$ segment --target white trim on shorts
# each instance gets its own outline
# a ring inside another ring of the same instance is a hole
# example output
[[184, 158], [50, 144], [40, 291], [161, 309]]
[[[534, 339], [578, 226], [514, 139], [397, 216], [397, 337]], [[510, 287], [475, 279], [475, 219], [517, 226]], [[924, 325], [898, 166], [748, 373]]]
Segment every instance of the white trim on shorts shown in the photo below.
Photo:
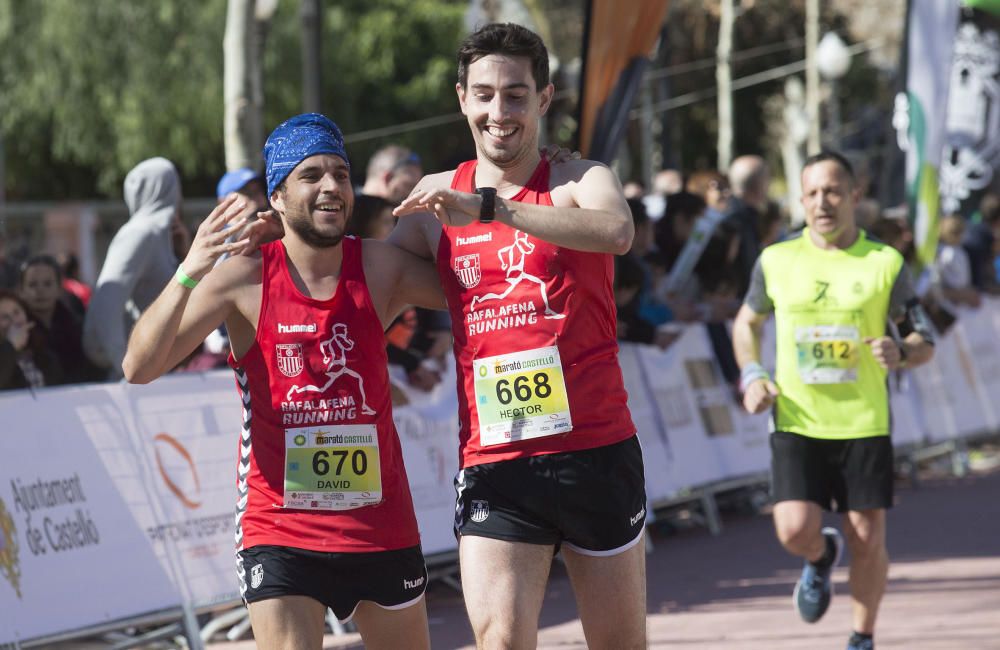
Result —
[[425, 580], [424, 590], [416, 597], [406, 602], [395, 605], [384, 605], [372, 600], [359, 600], [355, 607], [346, 619], [336, 619], [342, 624], [348, 623], [354, 616], [358, 607], [363, 602], [371, 602], [383, 609], [392, 611], [401, 610], [411, 607], [419, 603], [419, 601], [425, 597], [426, 587], [426, 582]]
[[589, 550], [575, 545], [567, 541], [562, 541], [562, 546], [582, 555], [593, 557], [609, 557], [621, 554], [629, 550], [640, 542], [645, 532], [645, 524], [635, 538], [624, 545], [611, 550], [599, 551]]

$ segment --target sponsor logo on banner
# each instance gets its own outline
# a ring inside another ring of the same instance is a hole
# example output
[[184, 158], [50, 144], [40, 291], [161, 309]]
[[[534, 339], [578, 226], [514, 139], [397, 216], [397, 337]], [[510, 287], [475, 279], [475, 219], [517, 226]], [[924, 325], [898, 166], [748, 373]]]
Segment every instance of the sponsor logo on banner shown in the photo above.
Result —
[[251, 568], [251, 587], [255, 589], [259, 588], [262, 583], [264, 575], [264, 572], [262, 564], [257, 564]]
[[480, 500], [473, 500], [470, 513], [470, 518], [473, 522], [480, 523], [484, 522], [489, 517], [489, 505], [488, 501]]
[[303, 371], [304, 365], [304, 359], [302, 345], [298, 343], [291, 344], [280, 344], [276, 345], [277, 362], [280, 372], [284, 375], [291, 378], [298, 376]]
[[467, 289], [471, 289], [477, 286], [481, 280], [481, 275], [480, 258], [478, 253], [456, 257], [454, 261], [454, 271], [460, 284]]
[[[157, 466], [162, 479], [172, 494], [187, 508], [192, 510], [197, 509], [202, 505], [200, 497], [200, 481], [194, 460], [188, 450], [175, 438], [166, 433], [158, 433], [154, 438], [155, 454]], [[176, 463], [165, 463], [161, 454], [161, 448], [172, 449], [171, 455], [179, 455], [186, 465], [191, 479], [181, 483], [192, 486], [185, 490], [170, 472], [177, 472]]]
[[20, 586], [20, 579], [21, 575], [19, 557], [19, 552], [14, 521], [7, 509], [4, 501], [0, 498], [0, 573], [12, 587], [20, 600], [22, 596]]

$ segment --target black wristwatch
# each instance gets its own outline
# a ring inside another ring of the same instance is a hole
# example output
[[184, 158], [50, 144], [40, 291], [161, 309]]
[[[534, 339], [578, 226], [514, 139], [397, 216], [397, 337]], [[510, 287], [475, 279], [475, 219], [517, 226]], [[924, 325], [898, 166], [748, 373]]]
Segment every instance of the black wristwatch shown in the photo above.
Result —
[[495, 213], [495, 209], [496, 189], [491, 187], [479, 187], [474, 191], [482, 197], [479, 218], [479, 223], [490, 223], [494, 221]]

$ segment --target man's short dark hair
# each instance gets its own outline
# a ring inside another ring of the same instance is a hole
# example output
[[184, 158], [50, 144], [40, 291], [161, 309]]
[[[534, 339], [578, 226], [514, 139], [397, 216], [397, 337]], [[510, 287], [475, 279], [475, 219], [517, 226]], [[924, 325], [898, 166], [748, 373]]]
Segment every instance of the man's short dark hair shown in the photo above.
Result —
[[848, 176], [852, 185], [855, 183], [856, 179], [852, 165], [845, 156], [838, 152], [831, 150], [824, 150], [807, 158], [803, 165], [803, 171], [809, 167], [816, 164], [829, 161], [838, 164], [845, 172]]
[[471, 64], [484, 57], [493, 54], [527, 57], [531, 62], [532, 72], [536, 85], [536, 90], [543, 90], [549, 83], [549, 67], [547, 50], [542, 40], [538, 35], [524, 27], [513, 23], [492, 23], [481, 28], [463, 41], [458, 50], [458, 80], [463, 88], [467, 87], [468, 69]]

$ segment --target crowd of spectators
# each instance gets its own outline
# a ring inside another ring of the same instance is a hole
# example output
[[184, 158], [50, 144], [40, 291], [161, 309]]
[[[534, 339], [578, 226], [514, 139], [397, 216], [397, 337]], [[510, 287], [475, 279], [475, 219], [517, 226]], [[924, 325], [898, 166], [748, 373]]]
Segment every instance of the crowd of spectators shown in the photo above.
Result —
[[[131, 329], [141, 313], [171, 280], [179, 262], [186, 254], [194, 224], [185, 224], [181, 213], [182, 193], [180, 177], [171, 161], [159, 157], [140, 162], [124, 179], [124, 195], [130, 218], [113, 236], [94, 288], [80, 281], [78, 260], [70, 251], [56, 251], [57, 256], [8, 251], [0, 232], [0, 390], [52, 386], [61, 384], [116, 380], [122, 377], [121, 363]], [[385, 239], [395, 225], [392, 209], [407, 196], [423, 173], [419, 156], [404, 147], [390, 144], [372, 155], [364, 185], [358, 189], [349, 233], [363, 238]], [[399, 375], [413, 390], [428, 391], [442, 381], [445, 360], [450, 350], [450, 324], [446, 313], [408, 308], [390, 327], [386, 336], [390, 363], [400, 367]], [[218, 201], [235, 192], [262, 211], [269, 209], [265, 183], [258, 172], [245, 168], [224, 173], [217, 186]], [[180, 364], [176, 371], [200, 371], [227, 366], [228, 341], [224, 327], [207, 338], [201, 349]]]
[[[796, 232], [789, 207], [771, 198], [771, 179], [767, 163], [759, 156], [737, 157], [727, 171], [701, 170], [688, 174], [666, 169], [655, 176], [652, 191], [647, 193], [639, 182], [624, 183], [637, 234], [631, 251], [616, 260], [615, 293], [619, 318], [619, 340], [652, 344], [665, 348], [674, 343], [685, 325], [704, 325], [724, 376], [734, 384], [739, 379], [726, 324], [739, 308], [760, 250]], [[982, 293], [1000, 294], [1000, 197], [988, 193], [971, 219], [956, 215], [942, 215], [939, 221], [939, 246], [934, 262], [921, 266], [905, 208], [882, 209], [873, 198], [859, 201], [857, 223], [871, 236], [900, 250], [922, 301], [940, 334], [948, 331], [963, 308], [979, 307]]]
[[[126, 177], [123, 191], [131, 216], [112, 239], [96, 285], [92, 289], [79, 279], [79, 263], [71, 251], [54, 251], [56, 256], [7, 250], [0, 232], [0, 389], [31, 388], [60, 384], [120, 379], [121, 361], [132, 324], [171, 278], [190, 241], [191, 231], [181, 217], [181, 180], [171, 161], [154, 157], [137, 165]], [[656, 174], [649, 192], [637, 181], [623, 184], [636, 228], [631, 250], [614, 261], [619, 340], [657, 345], [664, 350], [677, 341], [686, 326], [705, 326], [725, 378], [735, 384], [738, 375], [726, 324], [739, 307], [760, 250], [795, 231], [787, 207], [772, 199], [768, 164], [759, 156], [740, 156], [725, 170], [701, 170], [686, 174], [670, 168]], [[983, 293], [1000, 295], [1000, 196], [987, 194], [973, 219], [947, 214], [940, 219], [940, 242], [934, 263], [922, 267], [918, 262], [913, 232], [902, 208], [882, 210], [871, 198], [860, 201], [856, 219], [869, 235], [894, 246], [904, 255], [925, 307], [939, 333], [947, 332], [964, 308], [978, 308]], [[406, 197], [424, 173], [419, 156], [405, 147], [389, 144], [370, 158], [364, 183], [358, 188], [348, 235], [383, 240], [396, 224], [391, 210]], [[448, 313], [409, 308], [387, 329], [386, 338], [390, 364], [398, 368], [394, 376], [416, 391], [429, 391], [442, 381], [451, 341]], [[236, 191], [263, 211], [268, 207], [263, 180], [253, 169], [226, 172], [217, 185], [218, 200]], [[225, 366], [229, 347], [223, 327], [177, 370], [203, 370]]]

